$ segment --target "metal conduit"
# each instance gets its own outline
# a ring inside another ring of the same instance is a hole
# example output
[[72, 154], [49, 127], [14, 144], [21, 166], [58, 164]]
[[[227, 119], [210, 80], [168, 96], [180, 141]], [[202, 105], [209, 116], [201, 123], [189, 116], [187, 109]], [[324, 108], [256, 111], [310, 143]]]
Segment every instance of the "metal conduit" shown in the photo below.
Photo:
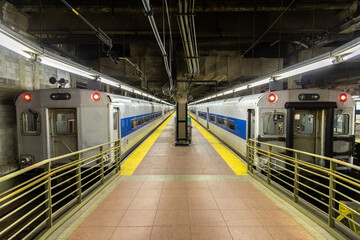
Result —
[[192, 38], [192, 30], [189, 23], [188, 10], [188, 2], [189, 1], [185, 0], [184, 7], [184, 12], [185, 16], [184, 17], [185, 23], [185, 27], [188, 41], [187, 44], [189, 45], [190, 55], [191, 56], [187, 56], [191, 58], [190, 60], [191, 60], [193, 68], [193, 74], [196, 75], [197, 71], [197, 67], [195, 61], [193, 60], [196, 60], [192, 58], [194, 55], [193, 43]]
[[179, 0], [179, 14], [178, 21], [180, 32], [185, 53], [185, 60], [188, 67], [189, 77], [195, 77], [199, 74], [200, 70], [199, 66], [198, 53], [196, 39], [196, 35], [194, 17], [194, 13], [195, 1], [190, 0], [190, 4], [187, 0]]
[[149, 0], [142, 0], [144, 6], [145, 12], [145, 16], [149, 17], [148, 18], [155, 37], [159, 46], [160, 50], [161, 50], [164, 61], [165, 68], [170, 82], [170, 90], [174, 89], [173, 88], [173, 83], [172, 74], [169, 66], [169, 62], [166, 51], [164, 45], [161, 40], [155, 21], [153, 17], [153, 14], [152, 9], [151, 9]]
[[178, 17], [178, 23], [180, 31], [182, 41], [185, 53], [185, 58], [187, 65], [189, 74], [191, 74], [193, 71], [192, 65], [188, 56], [190, 56], [189, 44], [186, 43], [188, 43], [187, 39], [187, 35], [184, 33], [186, 32], [185, 29], [182, 10], [182, 4], [181, 0], [179, 0], [179, 11], [180, 15]]

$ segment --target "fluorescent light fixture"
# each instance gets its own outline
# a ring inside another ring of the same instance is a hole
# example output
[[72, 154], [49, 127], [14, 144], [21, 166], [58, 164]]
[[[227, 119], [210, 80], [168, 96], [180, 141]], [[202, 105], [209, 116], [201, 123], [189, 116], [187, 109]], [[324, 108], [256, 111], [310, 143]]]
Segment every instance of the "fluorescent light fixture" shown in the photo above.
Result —
[[91, 73], [65, 63], [59, 61], [48, 57], [41, 56], [40, 59], [42, 60], [39, 62], [45, 65], [60, 69], [65, 71], [70, 72], [83, 77], [91, 79], [95, 79], [95, 76], [91, 75]]
[[124, 85], [121, 85], [121, 89], [123, 89], [127, 91], [133, 92], [135, 90], [131, 88]]
[[243, 90], [248, 89], [248, 88], [247, 84], [246, 86], [242, 86], [235, 89], [234, 88], [234, 92], [242, 91]]
[[223, 95], [225, 95], [230, 94], [234, 92], [233, 90], [230, 90], [223, 93]]
[[19, 42], [13, 39], [5, 34], [0, 32], [0, 45], [12, 51], [17, 53], [22, 56], [28, 59], [32, 58], [31, 57], [31, 55], [25, 52], [33, 52], [32, 50]]
[[346, 61], [350, 59], [359, 55], [360, 55], [360, 49], [358, 50], [353, 52], [349, 54], [342, 57], [343, 60]]
[[106, 79], [107, 78], [100, 77], [100, 81], [103, 83], [113, 86], [118, 87], [120, 87], [120, 84], [114, 81]]
[[270, 82], [271, 78], [269, 77], [270, 78], [263, 79], [249, 84], [249, 88], [255, 87], [266, 84]]
[[292, 70], [287, 71], [276, 76], [275, 75], [275, 80], [279, 80], [293, 76], [307, 72], [311, 71], [328, 66], [333, 64], [333, 59], [331, 58], [327, 58], [329, 59], [320, 60], [320, 61], [305, 65], [306, 66], [299, 67]]
[[142, 95], [142, 92], [138, 91], [139, 90], [134, 90], [134, 93], [140, 95]]

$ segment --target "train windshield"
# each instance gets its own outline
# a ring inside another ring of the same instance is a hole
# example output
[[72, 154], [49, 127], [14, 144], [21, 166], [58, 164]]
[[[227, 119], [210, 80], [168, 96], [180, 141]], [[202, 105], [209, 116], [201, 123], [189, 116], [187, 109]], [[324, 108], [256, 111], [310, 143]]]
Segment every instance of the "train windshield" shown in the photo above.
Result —
[[314, 119], [314, 115], [310, 113], [306, 113], [304, 114], [297, 113], [294, 117], [294, 133], [300, 135], [310, 135], [314, 133], [314, 123], [315, 125]]
[[284, 133], [284, 114], [282, 113], [265, 113], [263, 116], [263, 131], [264, 135], [283, 135]]
[[40, 118], [39, 113], [35, 112], [24, 112], [21, 114], [22, 130], [22, 135], [39, 135], [40, 133]]
[[334, 135], [347, 135], [349, 132], [349, 115], [347, 114], [337, 114], [335, 115], [334, 116]]
[[56, 113], [55, 117], [56, 121], [56, 130], [55, 128], [56, 133], [61, 135], [77, 133], [76, 132], [75, 116], [74, 113]]

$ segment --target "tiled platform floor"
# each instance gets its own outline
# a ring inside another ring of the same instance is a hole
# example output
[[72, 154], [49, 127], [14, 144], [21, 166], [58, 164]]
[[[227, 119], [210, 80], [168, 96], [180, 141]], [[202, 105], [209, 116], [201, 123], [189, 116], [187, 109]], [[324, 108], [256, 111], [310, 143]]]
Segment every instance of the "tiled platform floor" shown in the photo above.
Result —
[[191, 146], [177, 147], [174, 146], [174, 121], [171, 120], [140, 164], [133, 174], [138, 175], [202, 175], [200, 174], [209, 175], [231, 175], [235, 173], [231, 169], [216, 151], [201, 133], [194, 127], [192, 130], [192, 137], [193, 141]]
[[291, 211], [292, 218], [284, 211], [285, 207], [278, 203], [282, 200], [277, 199], [277, 205], [265, 195], [249, 176], [236, 176], [223, 160], [196, 128], [193, 128], [193, 145], [189, 147], [173, 147], [174, 122], [172, 119], [132, 176], [122, 176], [113, 184], [112, 191], [108, 190], [107, 194], [100, 195], [98, 200], [91, 200], [93, 205], [88, 206], [88, 210], [82, 210], [76, 214], [71, 222], [59, 229], [60, 233], [55, 237], [49, 239], [84, 239], [88, 240], [115, 239], [135, 240], [150, 239], [162, 239], [166, 240], [175, 239], [212, 239], [216, 240], [229, 239], [330, 239], [317, 231], [309, 234], [303, 227], [314, 230], [312, 223], [306, 223]]
[[183, 181], [171, 181], [139, 182], [134, 181], [130, 182], [121, 182], [116, 188], [76, 230], [69, 239], [165, 239], [212, 239], [216, 240], [229, 239], [313, 239], [309, 233], [247, 181]]

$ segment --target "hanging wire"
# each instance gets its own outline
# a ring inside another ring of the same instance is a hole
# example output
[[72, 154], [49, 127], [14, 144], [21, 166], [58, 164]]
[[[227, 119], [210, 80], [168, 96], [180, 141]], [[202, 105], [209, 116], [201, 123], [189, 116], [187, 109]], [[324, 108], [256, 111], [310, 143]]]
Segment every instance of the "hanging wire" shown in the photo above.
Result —
[[164, 46], [166, 46], [165, 39], [165, 29], [166, 31], [165, 22], [165, 0], [162, 0], [162, 17], [163, 33], [163, 42]]
[[[283, 23], [283, 19], [281, 16], [280, 23], [279, 39], [278, 50], [278, 70], [280, 70], [280, 63], [281, 49], [281, 45], [282, 31]], [[281, 0], [281, 10], [283, 7], [283, 0]]]
[[43, 20], [42, 5], [42, 0], [39, 0], [39, 6], [40, 10], [39, 8], [40, 18], [40, 44], [42, 48], [43, 46], [43, 26], [42, 22]]
[[260, 41], [269, 31], [277, 22], [290, 7], [295, 1], [296, 0], [293, 0], [286, 8], [277, 18], [268, 28], [252, 45], [240, 56], [242, 57], [257, 45]]

